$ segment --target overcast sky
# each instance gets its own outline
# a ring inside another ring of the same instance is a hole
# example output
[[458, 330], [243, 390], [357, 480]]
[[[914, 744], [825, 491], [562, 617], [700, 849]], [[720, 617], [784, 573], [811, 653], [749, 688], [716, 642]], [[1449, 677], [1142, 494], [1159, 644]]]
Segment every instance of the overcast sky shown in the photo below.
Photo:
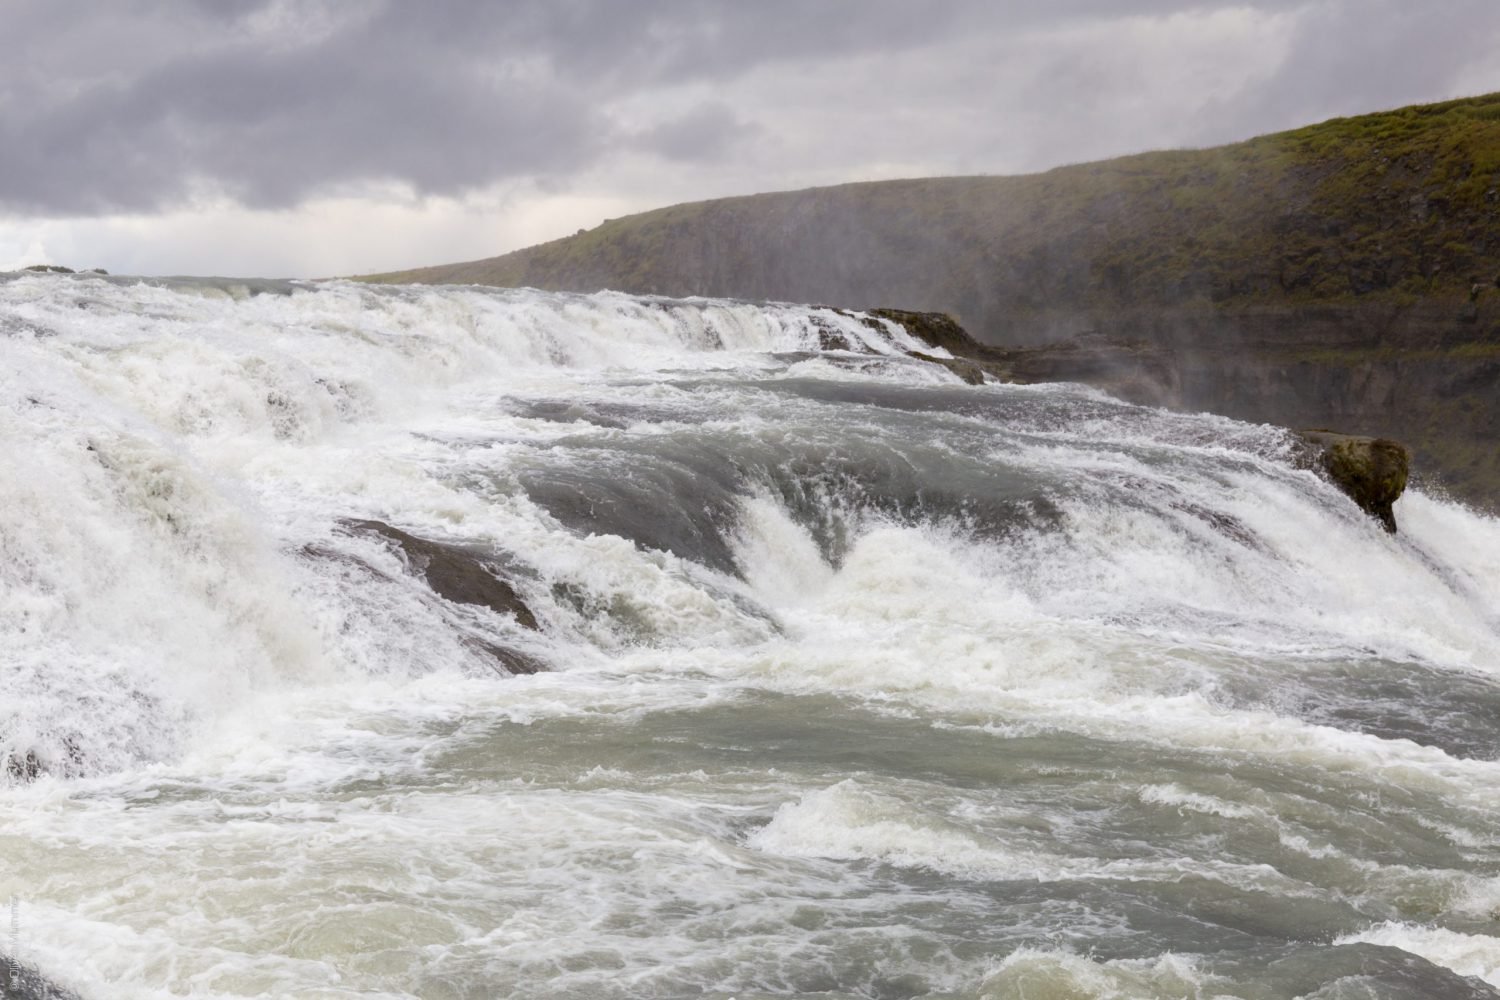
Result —
[[723, 0], [98, 0], [0, 0], [0, 269], [42, 261], [144, 274], [333, 275], [485, 257], [593, 226], [606, 218], [684, 200], [900, 176], [1021, 172], [1153, 148], [1212, 145], [1339, 115], [1500, 90], [1500, 0]]

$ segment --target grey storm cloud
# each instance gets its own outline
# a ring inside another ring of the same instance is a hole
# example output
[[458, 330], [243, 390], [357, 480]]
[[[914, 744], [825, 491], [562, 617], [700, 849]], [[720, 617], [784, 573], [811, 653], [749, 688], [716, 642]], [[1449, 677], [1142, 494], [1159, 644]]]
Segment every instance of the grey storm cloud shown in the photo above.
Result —
[[[1237, 8], [1298, 13], [1299, 32], [1286, 63], [1262, 91], [1218, 102], [1210, 132], [1233, 138], [1300, 112], [1315, 113], [1341, 94], [1390, 105], [1439, 91], [1457, 69], [1500, 43], [1500, 3], [1466, 0], [1419, 5], [1393, 0], [1011, 0], [510, 0], [506, 1], [160, 0], [59, 4], [52, 0], [10, 0], [0, 36], [0, 210], [44, 217], [161, 211], [208, 192], [257, 208], [285, 207], [354, 185], [394, 181], [423, 194], [458, 195], [511, 179], [568, 178], [631, 151], [682, 163], [723, 157], [746, 136], [777, 133], [775, 109], [753, 118], [714, 94], [714, 86], [769, 67], [804, 67], [928, 49], [940, 60], [946, 47], [984, 34], [1022, 36], [1079, 22]], [[660, 118], [642, 122], [621, 112], [622, 102], [695, 89], [693, 100], [662, 100]], [[877, 77], [867, 80], [871, 102], [924, 100]]]
[[[1408, 0], [1343, 0], [1302, 5], [1297, 30], [1281, 71], [1262, 86], [1242, 92], [1230, 100], [1207, 102], [1199, 111], [1205, 141], [1221, 142], [1314, 121], [1329, 115], [1381, 110], [1460, 94], [1452, 86], [1467, 68], [1489, 61], [1500, 71], [1500, 4], [1492, 0], [1442, 0], [1432, 3], [1413, 3]], [[1494, 76], [1489, 87], [1500, 88], [1500, 76]]]

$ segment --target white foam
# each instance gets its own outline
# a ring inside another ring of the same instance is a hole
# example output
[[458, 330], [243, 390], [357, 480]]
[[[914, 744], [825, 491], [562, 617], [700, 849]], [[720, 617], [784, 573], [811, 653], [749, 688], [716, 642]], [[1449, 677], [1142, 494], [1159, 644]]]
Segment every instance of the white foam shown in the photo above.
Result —
[[1201, 973], [1192, 957], [1167, 954], [1152, 959], [1101, 961], [1064, 951], [1023, 947], [1007, 956], [985, 980], [978, 994], [984, 1000], [1028, 1000], [1057, 997], [1139, 998], [1143, 1000], [1192, 1000], [1215, 995], [1213, 977]]
[[770, 822], [747, 841], [751, 847], [784, 856], [878, 861], [902, 867], [924, 868], [964, 878], [1034, 881], [1109, 880], [1124, 881], [1174, 881], [1193, 876], [1251, 891], [1269, 891], [1284, 895], [1317, 895], [1316, 890], [1263, 864], [1239, 864], [1212, 859], [1105, 859], [1040, 850], [1028, 843], [1036, 838], [1023, 828], [1012, 841], [913, 806], [910, 802], [863, 788], [857, 780], [848, 779], [828, 788], [815, 790], [780, 806]]
[[[750, 672], [762, 683], [794, 691], [856, 692], [886, 698], [895, 696], [966, 718], [1000, 715], [1000, 721], [1028, 720], [1111, 739], [1154, 739], [1168, 745], [1256, 753], [1335, 772], [1349, 770], [1417, 787], [1463, 790], [1500, 779], [1500, 764], [1452, 757], [1440, 749], [1317, 725], [1267, 711], [1227, 709], [1197, 691], [1226, 636], [1172, 630], [1164, 635], [1113, 619], [1111, 599], [1139, 600], [1153, 593], [1140, 579], [1118, 589], [1086, 579], [1083, 594], [1050, 593], [1018, 573], [1003, 551], [985, 550], [931, 528], [875, 527], [862, 534], [835, 576], [810, 599], [784, 609], [788, 635], [755, 649], [696, 657], [695, 664], [714, 663], [726, 678]], [[1035, 540], [1055, 561], [1078, 559], [1050, 537]]]
[[810, 792], [795, 802], [783, 804], [769, 823], [748, 840], [751, 847], [787, 856], [878, 860], [905, 866], [927, 867], [941, 871], [998, 878], [1028, 879], [1039, 876], [1038, 857], [1008, 852], [1003, 846], [934, 817], [924, 817], [900, 801], [866, 791], [851, 779], [828, 788]]
[[1175, 784], [1144, 785], [1137, 794], [1143, 802], [1165, 805], [1189, 812], [1196, 812], [1229, 819], [1264, 818], [1265, 814], [1263, 810], [1247, 806], [1234, 804], [1213, 796], [1188, 791]]
[[[871, 948], [917, 932], [892, 925], [866, 874], [878, 865], [952, 880], [1212, 881], [1246, 891], [1351, 901], [1374, 912], [1488, 918], [1499, 896], [1478, 862], [1494, 844], [1499, 763], [1307, 721], [1278, 703], [1228, 708], [1222, 686], [1294, 678], [1301, 663], [1371, 663], [1492, 674], [1500, 660], [1500, 523], [1414, 491], [1397, 508], [1404, 534], [1392, 540], [1328, 485], [1288, 466], [1283, 434], [1226, 420], [1123, 407], [1096, 393], [1061, 386], [976, 388], [961, 412], [921, 412], [950, 374], [897, 356], [915, 343], [886, 325], [806, 307], [480, 290], [303, 285], [284, 293], [21, 278], [0, 285], [0, 750], [33, 750], [52, 766], [81, 750], [81, 779], [48, 778], [0, 792], [0, 818], [20, 860], [0, 888], [30, 894], [50, 968], [82, 950], [78, 986], [135, 981], [139, 996], [383, 988], [432, 968], [511, 969], [506, 989], [598, 990], [611, 962], [644, 992], [745, 985], [721, 971], [742, 962], [784, 994], [807, 982], [764, 970], [821, 968], [849, 939], [804, 929], [803, 900], [834, 898]], [[867, 706], [950, 733], [1042, 734], [1149, 746], [1332, 788], [1394, 789], [1395, 806], [1370, 793], [1369, 809], [1430, 833], [1437, 861], [1395, 864], [1282, 795], [1160, 774], [1124, 787], [1122, 806], [1197, 829], [1254, 824], [1277, 844], [1269, 860], [1106, 855], [1009, 814], [991, 798], [849, 772], [847, 746], [829, 774], [704, 770], [652, 783], [623, 761], [591, 761], [554, 787], [478, 764], [431, 784], [430, 762], [471, 753], [496, 726], [579, 732], [727, 704], [769, 691]], [[726, 535], [737, 574], [554, 517], [521, 489], [521, 470], [551, 461], [575, 474], [627, 477], [684, 441], [744, 470]], [[514, 582], [544, 633], [486, 609], [441, 602], [388, 544], [339, 526], [348, 518], [381, 518], [424, 537], [491, 548], [516, 566]], [[989, 971], [982, 996], [1028, 995], [1035, 988], [1127, 995], [1188, 995], [1202, 976], [1183, 958], [1105, 964], [1061, 952], [1019, 952]], [[1369, 931], [1493, 977], [1487, 938], [1394, 922]], [[544, 658], [557, 672], [500, 683], [476, 639]], [[912, 472], [913, 496], [859, 495], [864, 455]], [[945, 490], [981, 508], [1013, 489], [1015, 520], [976, 528]], [[917, 410], [826, 402], [805, 386], [866, 399], [898, 387]], [[973, 985], [976, 971], [950, 956], [933, 962], [932, 983]], [[777, 359], [773, 352], [814, 352], [829, 329], [869, 350]], [[810, 484], [795, 510], [768, 484], [790, 467]], [[359, 872], [376, 872], [356, 905], [342, 892]], [[628, 929], [659, 918], [648, 947]], [[570, 404], [556, 420], [528, 400]], [[231, 952], [227, 938], [274, 957]]]
[[1398, 948], [1416, 955], [1463, 976], [1478, 977], [1493, 986], [1500, 987], [1500, 939], [1492, 936], [1457, 932], [1441, 928], [1397, 922], [1386, 922], [1357, 933], [1337, 938], [1336, 944], [1367, 943]]
[[737, 548], [737, 557], [748, 583], [774, 607], [781, 607], [810, 598], [829, 584], [835, 575], [809, 532], [790, 517], [783, 506], [765, 495], [757, 495], [745, 501]]

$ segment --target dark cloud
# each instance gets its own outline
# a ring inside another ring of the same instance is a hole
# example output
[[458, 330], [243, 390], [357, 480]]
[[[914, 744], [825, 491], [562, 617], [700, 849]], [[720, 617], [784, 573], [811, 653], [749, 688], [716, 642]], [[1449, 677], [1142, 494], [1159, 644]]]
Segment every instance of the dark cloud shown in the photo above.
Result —
[[[94, 60], [103, 26], [73, 29], [82, 59], [67, 66], [57, 39], [44, 46], [29, 73], [23, 39], [18, 79], [0, 106], [0, 148], [5, 149], [0, 198], [14, 208], [39, 212], [80, 213], [161, 208], [202, 189], [221, 191], [254, 206], [285, 206], [334, 185], [365, 180], [404, 180], [423, 192], [457, 192], [508, 176], [571, 170], [595, 157], [608, 138], [608, 126], [587, 91], [557, 77], [545, 63], [526, 65], [532, 50], [507, 42], [494, 28], [461, 44], [446, 45], [438, 32], [415, 30], [404, 2], [371, 16], [359, 7], [208, 5], [177, 23], [156, 22], [157, 36], [142, 40], [143, 51]], [[122, 28], [129, 35], [131, 18], [116, 14]]]
[[613, 148], [646, 148], [676, 159], [691, 158], [694, 136], [707, 141], [705, 156], [726, 145], [735, 117], [721, 105], [707, 105], [684, 120], [659, 123], [654, 129], [625, 128], [607, 113], [608, 103], [635, 90], [730, 77], [767, 60], [794, 59], [821, 45], [827, 56], [927, 38], [962, 5], [938, 3], [935, 16], [916, 17], [913, 5], [842, 2], [813, 5], [811, 17], [790, 2], [712, 5], [671, 0], [544, 0], [353, 3], [108, 3], [90, 11], [34, 0], [20, 4], [0, 45], [6, 80], [0, 92], [0, 207], [37, 214], [82, 214], [167, 208], [198, 192], [221, 193], [255, 207], [285, 206], [340, 185], [393, 179], [424, 193], [454, 194], [509, 178], [567, 173], [588, 167]]
[[[419, 3], [402, 0], [103, 0], [96, 4], [10, 0], [0, 36], [0, 210], [41, 217], [166, 210], [201, 194], [224, 195], [252, 207], [282, 207], [366, 183], [399, 182], [423, 194], [458, 195], [509, 180], [545, 178], [554, 185], [628, 152], [684, 163], [720, 160], [751, 130], [783, 131], [775, 117], [817, 114], [819, 94], [809, 92], [798, 105], [749, 114], [720, 95], [731, 82], [767, 68], [792, 73], [846, 61], [864, 68], [869, 105], [911, 118], [944, 114], [936, 98], [880, 76], [880, 57], [928, 53], [938, 62], [973, 37], [1041, 34], [1077, 23], [1243, 8], [1296, 14], [1299, 30], [1284, 69], [1257, 92], [1221, 98], [1205, 108], [1202, 135], [1233, 138], [1331, 109], [1332, 113], [1441, 95], [1458, 68], [1483, 56], [1500, 31], [1500, 5], [1491, 0], [1453, 0], [1440, 9], [1390, 0], [773, 0], [447, 0]], [[1041, 85], [1039, 114], [1065, 114], [1047, 106]]]
[[760, 127], [743, 120], [727, 105], [716, 102], [706, 102], [679, 117], [662, 123], [636, 135], [635, 146], [667, 159], [679, 161], [710, 161], [724, 157], [737, 143], [751, 139]]
[[1500, 52], [1500, 4], [1493, 0], [1445, 0], [1441, 3], [1413, 3], [1408, 0], [1325, 0], [1305, 5], [1291, 49], [1275, 76], [1261, 86], [1237, 95], [1235, 99], [1206, 105], [1201, 113], [1210, 134], [1223, 141], [1334, 116], [1393, 108], [1420, 101], [1462, 96], [1454, 87], [1462, 70]]

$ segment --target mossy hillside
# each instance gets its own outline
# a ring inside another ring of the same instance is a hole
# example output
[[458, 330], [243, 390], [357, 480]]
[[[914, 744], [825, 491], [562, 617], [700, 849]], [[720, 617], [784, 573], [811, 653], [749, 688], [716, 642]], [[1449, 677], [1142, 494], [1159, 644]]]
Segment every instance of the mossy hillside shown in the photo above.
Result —
[[1165, 306], [1212, 310], [1283, 303], [1346, 302], [1374, 297], [1399, 305], [1436, 295], [1462, 302], [1500, 295], [1493, 285], [1500, 274], [1500, 94], [1329, 121], [1214, 149], [1147, 153], [1019, 177], [972, 177], [874, 182], [678, 205], [609, 222], [575, 236], [489, 260], [374, 276], [380, 280], [478, 283], [571, 290], [616, 289], [643, 293], [702, 294], [948, 311], [985, 340], [1018, 342], [1079, 333], [1122, 306]]

